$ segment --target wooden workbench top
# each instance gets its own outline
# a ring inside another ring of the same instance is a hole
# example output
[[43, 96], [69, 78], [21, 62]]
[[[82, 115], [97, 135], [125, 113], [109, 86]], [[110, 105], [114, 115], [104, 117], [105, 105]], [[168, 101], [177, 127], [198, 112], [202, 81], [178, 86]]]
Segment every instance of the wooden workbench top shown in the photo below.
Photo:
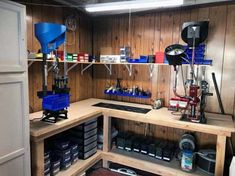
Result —
[[[129, 120], [147, 123], [164, 126], [182, 129], [201, 132], [218, 135], [231, 136], [231, 132], [235, 132], [234, 123], [231, 115], [224, 115], [208, 113], [206, 115], [207, 120], [207, 124], [201, 124], [181, 121], [177, 120], [181, 117], [180, 116], [174, 115], [166, 108], [162, 108], [158, 110], [152, 110], [146, 114], [143, 114], [125, 111], [103, 108], [91, 106], [100, 102], [131, 106], [145, 108], [151, 108], [151, 106], [147, 105], [138, 104], [107, 100], [90, 98], [90, 99], [85, 100], [74, 103], [71, 104], [68, 110], [68, 119], [59, 121], [55, 124], [49, 124], [44, 122], [38, 121], [31, 121], [30, 126], [30, 131], [31, 139], [37, 140], [38, 139], [43, 139], [63, 131], [79, 124], [91, 118], [97, 117], [103, 114], [104, 115]], [[42, 111], [30, 114], [30, 119], [36, 119], [42, 117]]]

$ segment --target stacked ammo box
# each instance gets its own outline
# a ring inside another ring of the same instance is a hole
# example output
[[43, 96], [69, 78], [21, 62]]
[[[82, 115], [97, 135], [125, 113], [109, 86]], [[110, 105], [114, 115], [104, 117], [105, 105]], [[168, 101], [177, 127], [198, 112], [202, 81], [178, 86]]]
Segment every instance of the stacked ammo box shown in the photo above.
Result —
[[78, 145], [68, 140], [63, 138], [60, 138], [52, 141], [54, 142], [51, 144], [50, 145], [50, 149], [46, 149], [44, 153], [44, 175], [47, 176], [55, 175], [61, 170], [65, 170], [67, 169], [78, 160]]
[[79, 159], [86, 159], [88, 158], [97, 152], [97, 119], [93, 119], [73, 128], [54, 137], [46, 142], [44, 156], [44, 175], [47, 176], [51, 176], [55, 175], [61, 170], [65, 170], [67, 169]]
[[69, 130], [69, 139], [74, 143], [78, 144], [79, 154], [79, 156], [77, 156], [81, 159], [86, 159], [88, 158], [97, 152], [97, 119], [93, 119], [84, 123]]

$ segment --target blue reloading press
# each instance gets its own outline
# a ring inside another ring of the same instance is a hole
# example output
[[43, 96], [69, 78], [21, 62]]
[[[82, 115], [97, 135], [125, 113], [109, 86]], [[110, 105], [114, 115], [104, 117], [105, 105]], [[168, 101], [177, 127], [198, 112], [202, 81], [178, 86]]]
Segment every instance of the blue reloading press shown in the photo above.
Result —
[[69, 92], [70, 90], [67, 85], [68, 85], [68, 78], [66, 74], [66, 70], [64, 71], [64, 75], [62, 76], [59, 75], [58, 58], [56, 60], [53, 64], [53, 73], [54, 81], [52, 86], [52, 90], [48, 91], [47, 74], [48, 76], [47, 63], [47, 54], [48, 54], [56, 50], [61, 45], [65, 43], [65, 38], [66, 28], [64, 25], [49, 23], [36, 23], [35, 26], [35, 35], [41, 45], [41, 51], [43, 55], [42, 68], [42, 91], [37, 92], [38, 97], [42, 99], [42, 104], [43, 112], [42, 121], [53, 123], [57, 122], [58, 118], [67, 119], [67, 109], [69, 106], [69, 102], [70, 96]]

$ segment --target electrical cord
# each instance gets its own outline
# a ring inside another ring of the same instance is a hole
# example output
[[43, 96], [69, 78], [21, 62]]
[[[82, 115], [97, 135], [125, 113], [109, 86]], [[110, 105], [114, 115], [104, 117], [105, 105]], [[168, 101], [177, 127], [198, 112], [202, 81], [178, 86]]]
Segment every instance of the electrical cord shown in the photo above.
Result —
[[185, 55], [187, 58], [186, 60], [184, 57], [180, 57], [189, 64], [191, 68], [191, 70], [193, 74], [194, 79], [197, 81], [197, 80], [194, 70], [193, 65], [189, 62], [189, 58], [187, 54]]

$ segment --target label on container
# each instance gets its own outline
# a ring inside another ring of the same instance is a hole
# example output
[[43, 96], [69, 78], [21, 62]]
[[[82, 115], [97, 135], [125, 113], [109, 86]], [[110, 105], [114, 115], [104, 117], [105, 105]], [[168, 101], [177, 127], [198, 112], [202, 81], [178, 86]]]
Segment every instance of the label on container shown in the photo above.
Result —
[[141, 150], [141, 153], [147, 154], [147, 151]]
[[190, 171], [193, 169], [193, 153], [191, 152], [183, 152], [182, 154], [181, 167], [183, 170]]

